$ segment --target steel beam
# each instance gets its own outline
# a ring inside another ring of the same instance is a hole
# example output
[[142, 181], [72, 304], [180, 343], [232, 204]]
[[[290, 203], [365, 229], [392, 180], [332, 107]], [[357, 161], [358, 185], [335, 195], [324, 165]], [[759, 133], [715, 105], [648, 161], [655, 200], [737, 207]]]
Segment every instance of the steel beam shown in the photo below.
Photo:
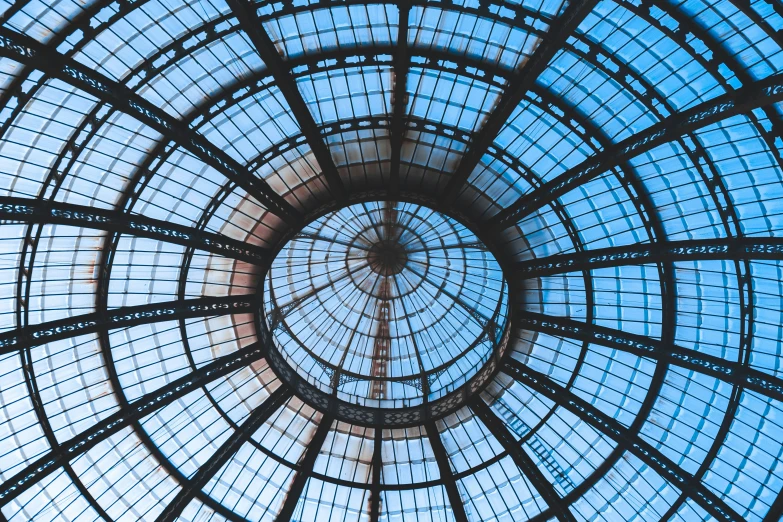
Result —
[[381, 481], [382, 467], [382, 444], [383, 440], [382, 436], [383, 430], [381, 427], [376, 427], [375, 432], [372, 463], [372, 479], [370, 493], [369, 522], [378, 522], [380, 517], [381, 497], [381, 493], [383, 489], [383, 485]]
[[583, 399], [556, 383], [548, 377], [529, 368], [512, 358], [508, 358], [503, 368], [505, 373], [551, 400], [557, 405], [576, 415], [595, 429], [616, 442], [619, 450], [630, 452], [687, 496], [694, 499], [700, 506], [718, 520], [729, 522], [744, 522], [744, 519], [703, 484], [698, 481], [663, 454], [620, 423]]
[[464, 501], [461, 496], [452, 470], [450, 465], [448, 456], [442, 442], [439, 431], [434, 421], [428, 421], [424, 426], [439, 469], [440, 477], [447, 494], [449, 502], [455, 522], [469, 522], [465, 510]]
[[552, 484], [546, 478], [539, 467], [527, 453], [506, 427], [504, 421], [500, 419], [485, 402], [476, 395], [470, 404], [470, 408], [488, 429], [509, 455], [517, 466], [524, 474], [541, 495], [552, 511], [556, 513], [557, 519], [562, 522], [575, 522], [575, 518], [564, 503]]
[[243, 188], [273, 213], [294, 223], [300, 220], [299, 212], [288, 203], [263, 180], [255, 176], [226, 153], [212, 144], [208, 139], [153, 105], [127, 87], [43, 45], [27, 36], [5, 28], [0, 28], [0, 55], [40, 70], [73, 86], [130, 115], [159, 132], [167, 139], [175, 142]]
[[5, 505], [51, 473], [110, 437], [114, 434], [195, 390], [219, 378], [227, 375], [265, 357], [267, 352], [263, 343], [254, 343], [232, 354], [221, 357], [212, 362], [193, 371], [187, 375], [173, 381], [153, 392], [146, 394], [68, 441], [54, 448], [0, 485], [0, 506]]
[[394, 71], [393, 109], [390, 132], [390, 142], [391, 152], [388, 191], [391, 198], [398, 195], [401, 164], [401, 152], [405, 131], [405, 118], [407, 91], [407, 78], [410, 66], [408, 43], [408, 29], [411, 6], [409, 0], [403, 0], [398, 3], [399, 13], [397, 43], [394, 55], [393, 67]]
[[597, 344], [669, 364], [689, 369], [759, 393], [783, 402], [783, 379], [765, 373], [738, 362], [724, 359], [674, 345], [668, 345], [658, 340], [613, 329], [566, 318], [548, 316], [544, 314], [520, 310], [515, 312], [519, 327], [538, 332]]
[[100, 230], [149, 238], [213, 253], [265, 267], [270, 261], [269, 250], [222, 235], [140, 215], [86, 206], [35, 199], [0, 196], [0, 220], [44, 224], [59, 224]]
[[286, 495], [285, 500], [277, 517], [275, 522], [291, 522], [294, 512], [313, 469], [316, 460], [333, 423], [333, 418], [326, 414], [323, 414], [316, 430], [311, 440], [307, 445], [307, 449], [298, 465], [299, 469], [294, 477], [290, 487]]
[[512, 226], [524, 217], [547, 205], [568, 192], [626, 161], [663, 144], [675, 140], [681, 136], [727, 118], [778, 102], [783, 101], [783, 75], [775, 75], [745, 86], [679, 113], [675, 114], [653, 126], [623, 140], [548, 181], [541, 186], [522, 196], [515, 202], [492, 218], [487, 225], [501, 229]]
[[783, 260], [783, 238], [761, 237], [732, 237], [702, 240], [672, 241], [656, 244], [635, 244], [626, 246], [612, 247], [567, 254], [561, 254], [519, 262], [514, 268], [515, 276], [523, 279], [556, 275], [577, 271], [668, 262], [719, 260]]
[[232, 433], [227, 439], [198, 470], [188, 482], [184, 484], [175, 498], [171, 501], [157, 518], [155, 522], [172, 522], [177, 519], [196, 494], [204, 488], [212, 477], [226, 464], [265, 422], [293, 396], [291, 391], [285, 384], [281, 384], [261, 405], [254, 409], [245, 422]]
[[247, 0], [226, 0], [229, 6], [238, 20], [243, 31], [247, 34], [279, 88], [317, 160], [321, 168], [333, 197], [338, 201], [344, 201], [346, 196], [344, 187], [328, 147], [318, 131], [318, 127], [300, 92], [296, 82], [291, 73], [290, 67], [285, 64], [274, 43], [264, 29], [262, 24], [255, 11], [256, 7]]
[[114, 329], [158, 322], [199, 317], [209, 317], [240, 313], [252, 313], [258, 305], [257, 298], [252, 295], [206, 297], [177, 301], [173, 301], [136, 306], [121, 307], [108, 311], [104, 319], [100, 313], [94, 312], [7, 331], [0, 334], [0, 355], [11, 353], [19, 350], [81, 335], [98, 332], [104, 329]]
[[570, 2], [561, 16], [550, 23], [550, 28], [529, 59], [507, 85], [501, 98], [483, 126], [477, 134], [473, 143], [464, 155], [457, 170], [451, 177], [441, 198], [444, 208], [450, 207], [456, 199], [462, 187], [480, 161], [523, 98], [534, 85], [540, 75], [544, 72], [556, 53], [562, 49], [568, 39], [584, 19], [593, 9], [598, 2], [597, 0], [579, 0]]

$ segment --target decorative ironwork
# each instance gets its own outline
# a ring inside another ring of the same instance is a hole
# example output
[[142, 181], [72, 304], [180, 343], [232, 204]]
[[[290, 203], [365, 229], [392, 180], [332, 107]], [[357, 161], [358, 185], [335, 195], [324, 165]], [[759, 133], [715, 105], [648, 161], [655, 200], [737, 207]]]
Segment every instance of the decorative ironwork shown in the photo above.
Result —
[[208, 297], [128, 307], [123, 307], [108, 311], [105, 316], [97, 312], [85, 314], [5, 332], [0, 335], [0, 354], [10, 353], [21, 349], [90, 333], [106, 328], [110, 329], [125, 328], [136, 325], [196, 317], [205, 317], [241, 313], [252, 313], [258, 305], [254, 296], [224, 296], [220, 297]]
[[69, 225], [144, 237], [194, 248], [265, 267], [269, 261], [269, 252], [265, 249], [221, 235], [139, 215], [92, 207], [34, 199], [0, 196], [0, 220], [34, 223]]
[[583, 0], [569, 3], [560, 17], [552, 22], [550, 28], [524, 66], [508, 84], [502, 97], [470, 147], [463, 157], [457, 170], [451, 177], [442, 195], [443, 207], [451, 206], [456, 199], [460, 190], [508, 120], [523, 98], [533, 86], [555, 55], [560, 50], [582, 21], [593, 9], [598, 2], [597, 0]]
[[513, 269], [520, 278], [541, 277], [579, 271], [622, 266], [682, 261], [763, 259], [772, 260], [783, 260], [783, 238], [736, 237], [703, 240], [671, 241], [660, 244], [637, 244], [551, 256], [545, 258], [519, 262]]
[[0, 485], [0, 506], [4, 505], [20, 495], [36, 483], [69, 461], [82, 454], [127, 426], [158, 410], [206, 384], [266, 357], [267, 351], [263, 343], [255, 343], [232, 354], [221, 357], [212, 362], [193, 371], [189, 374], [171, 382], [152, 393], [147, 394], [73, 438], [50, 451]]
[[544, 395], [551, 400], [578, 416], [593, 427], [616, 442], [620, 448], [633, 454], [680, 490], [692, 498], [704, 509], [717, 519], [729, 522], [742, 522], [744, 519], [699, 481], [694, 481], [692, 476], [683, 470], [660, 452], [638, 437], [630, 434], [629, 429], [545, 376], [527, 367], [510, 357], [505, 363], [503, 371], [525, 385]]
[[192, 478], [185, 484], [157, 518], [155, 522], [172, 522], [176, 520], [198, 491], [205, 487], [209, 481], [253, 435], [264, 423], [292, 397], [292, 393], [285, 385], [281, 385], [248, 416], [241, 426], [234, 430], [228, 438], [198, 470]]
[[188, 128], [148, 102], [126, 87], [70, 59], [26, 36], [4, 28], [0, 28], [0, 55], [32, 66], [91, 94], [111, 105], [131, 115], [160, 132], [239, 185], [272, 212], [295, 223], [299, 218], [299, 213], [260, 178], [255, 177], [224, 152], [213, 145], [204, 137]]
[[632, 334], [596, 325], [590, 325], [566, 318], [554, 317], [532, 312], [518, 311], [516, 320], [519, 327], [535, 331], [594, 343], [625, 351], [643, 357], [652, 358], [667, 364], [672, 364], [693, 370], [733, 384], [737, 384], [783, 402], [783, 380], [751, 368], [744, 364], [726, 360], [674, 345], [668, 345], [652, 338]]
[[748, 112], [755, 108], [763, 107], [783, 100], [783, 75], [774, 75], [718, 97], [671, 116], [667, 119], [618, 143], [554, 178], [520, 198], [514, 203], [499, 213], [489, 222], [488, 226], [506, 228], [565, 194], [576, 187], [591, 180], [622, 162], [705, 126], [732, 116]]

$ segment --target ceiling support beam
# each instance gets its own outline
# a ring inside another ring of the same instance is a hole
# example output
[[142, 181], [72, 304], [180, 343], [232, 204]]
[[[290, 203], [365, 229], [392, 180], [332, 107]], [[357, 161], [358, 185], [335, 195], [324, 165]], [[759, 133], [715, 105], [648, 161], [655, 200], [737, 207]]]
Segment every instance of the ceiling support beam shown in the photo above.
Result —
[[96, 312], [84, 314], [7, 331], [0, 334], [0, 355], [12, 353], [22, 349], [109, 329], [125, 328], [137, 325], [182, 319], [202, 317], [211, 317], [241, 313], [252, 313], [258, 305], [256, 296], [251, 295], [207, 297], [117, 308], [108, 311], [104, 319], [102, 314]]
[[383, 484], [381, 483], [382, 463], [382, 445], [383, 439], [382, 437], [383, 429], [379, 427], [375, 427], [375, 432], [372, 463], [372, 478], [370, 496], [369, 522], [378, 522], [380, 517], [381, 495]]
[[207, 462], [203, 464], [189, 481], [183, 485], [176, 497], [170, 502], [156, 520], [156, 522], [174, 522], [199, 491], [205, 487], [209, 481], [239, 450], [266, 421], [276, 412], [293, 396], [291, 390], [282, 383], [260, 406], [256, 407], [242, 425], [235, 429], [222, 446], [215, 451]]
[[394, 74], [393, 109], [390, 132], [390, 141], [391, 153], [388, 190], [389, 195], [392, 199], [398, 195], [401, 170], [401, 152], [405, 131], [405, 117], [407, 93], [407, 78], [410, 66], [410, 60], [407, 40], [411, 5], [409, 1], [404, 0], [398, 3], [399, 13], [397, 43], [394, 56], [393, 65]]
[[473, 142], [464, 155], [457, 170], [451, 177], [441, 197], [442, 206], [447, 209], [454, 203], [461, 189], [497, 136], [509, 120], [512, 114], [528, 91], [534, 86], [538, 78], [545, 70], [558, 51], [562, 49], [567, 41], [584, 19], [595, 7], [597, 0], [572, 0], [558, 19], [552, 21], [549, 30], [531, 56], [508, 83], [498, 103], [476, 136]]
[[290, 487], [286, 495], [285, 500], [277, 517], [275, 522], [291, 522], [296, 508], [313, 469], [317, 458], [329, 432], [333, 423], [332, 417], [324, 413], [312, 438], [308, 444], [305, 452], [298, 465], [299, 469], [294, 477]]
[[467, 514], [465, 510], [464, 501], [461, 496], [449, 462], [448, 456], [442, 442], [439, 431], [434, 421], [428, 421], [425, 425], [426, 432], [436, 460], [440, 475], [441, 481], [447, 494], [455, 522], [468, 522]]
[[553, 486], [546, 478], [539, 467], [528, 454], [507, 428], [505, 424], [479, 396], [475, 396], [469, 407], [503, 447], [518, 467], [541, 495], [552, 511], [556, 513], [557, 519], [561, 522], [575, 522], [575, 518], [564, 504], [562, 499]]
[[265, 267], [269, 261], [269, 253], [267, 249], [243, 242], [223, 235], [148, 217], [138, 214], [130, 214], [119, 211], [37, 199], [0, 196], [0, 220], [40, 224], [59, 224], [93, 229], [148, 238], [193, 248]]
[[743, 237], [730, 237], [703, 240], [671, 241], [655, 244], [639, 244], [590, 250], [569, 254], [561, 254], [519, 262], [514, 268], [515, 276], [522, 279], [563, 274], [577, 271], [668, 262], [719, 260], [733, 261], [750, 259], [767, 260], [783, 260], [783, 238]]
[[0, 507], [5, 505], [48, 475], [128, 426], [172, 403], [191, 392], [219, 378], [227, 375], [265, 357], [267, 353], [266, 347], [260, 343], [254, 343], [229, 355], [223, 356], [156, 390], [143, 396], [66, 442], [54, 448], [0, 485]]
[[318, 127], [309, 108], [303, 98], [289, 67], [285, 63], [256, 13], [253, 5], [246, 0], [226, 0], [229, 6], [239, 22], [241, 28], [247, 34], [279, 88], [310, 147], [323, 173], [330, 191], [335, 200], [341, 203], [345, 201], [346, 192], [328, 146], [318, 131]]
[[663, 454], [613, 418], [605, 414], [597, 408], [556, 383], [548, 377], [529, 368], [510, 357], [503, 366], [502, 371], [579, 417], [595, 429], [617, 443], [617, 448], [634, 455], [675, 487], [693, 500], [718, 520], [726, 522], [744, 522], [744, 518], [737, 513], [703, 484], [698, 481]]
[[518, 311], [515, 316], [520, 328], [581, 341], [586, 341], [655, 360], [659, 362], [686, 368], [756, 392], [783, 402], [783, 379], [765, 373], [749, 367], [742, 363], [727, 360], [656, 340], [648, 337], [628, 333], [618, 330], [561, 317], [555, 317], [529, 311]]
[[676, 114], [638, 133], [607, 148], [576, 166], [557, 176], [523, 196], [492, 218], [486, 225], [495, 228], [508, 228], [524, 217], [547, 205], [575, 188], [588, 182], [601, 174], [618, 166], [624, 162], [665, 143], [676, 140], [681, 136], [727, 118], [778, 102], [783, 101], [783, 75], [775, 75], [745, 86]]
[[176, 143], [241, 187], [270, 211], [292, 224], [298, 223], [301, 216], [284, 198], [278, 194], [263, 180], [257, 177], [222, 150], [216, 147], [205, 137], [144, 99], [127, 87], [43, 45], [26, 35], [4, 28], [0, 28], [0, 55], [38, 69], [52, 77], [57, 78], [91, 95], [140, 121], [159, 132], [167, 139]]

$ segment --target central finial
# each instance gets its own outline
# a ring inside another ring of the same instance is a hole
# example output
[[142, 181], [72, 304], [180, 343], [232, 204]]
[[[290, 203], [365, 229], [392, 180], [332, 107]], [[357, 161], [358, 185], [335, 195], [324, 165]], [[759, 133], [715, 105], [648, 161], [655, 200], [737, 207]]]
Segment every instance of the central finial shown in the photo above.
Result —
[[408, 261], [408, 257], [404, 247], [396, 240], [381, 240], [371, 246], [367, 256], [370, 268], [376, 273], [383, 276], [391, 276], [401, 273]]

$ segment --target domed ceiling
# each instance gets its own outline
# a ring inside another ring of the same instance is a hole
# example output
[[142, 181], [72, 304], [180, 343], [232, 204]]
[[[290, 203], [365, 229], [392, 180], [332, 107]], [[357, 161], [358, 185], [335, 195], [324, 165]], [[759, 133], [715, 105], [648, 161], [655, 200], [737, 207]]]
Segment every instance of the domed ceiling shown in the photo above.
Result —
[[0, 21], [0, 522], [252, 521], [365, 522], [779, 521], [783, 511], [783, 9], [781, 0], [466, 0], [375, 2], [352, 0], [1, 0]]

